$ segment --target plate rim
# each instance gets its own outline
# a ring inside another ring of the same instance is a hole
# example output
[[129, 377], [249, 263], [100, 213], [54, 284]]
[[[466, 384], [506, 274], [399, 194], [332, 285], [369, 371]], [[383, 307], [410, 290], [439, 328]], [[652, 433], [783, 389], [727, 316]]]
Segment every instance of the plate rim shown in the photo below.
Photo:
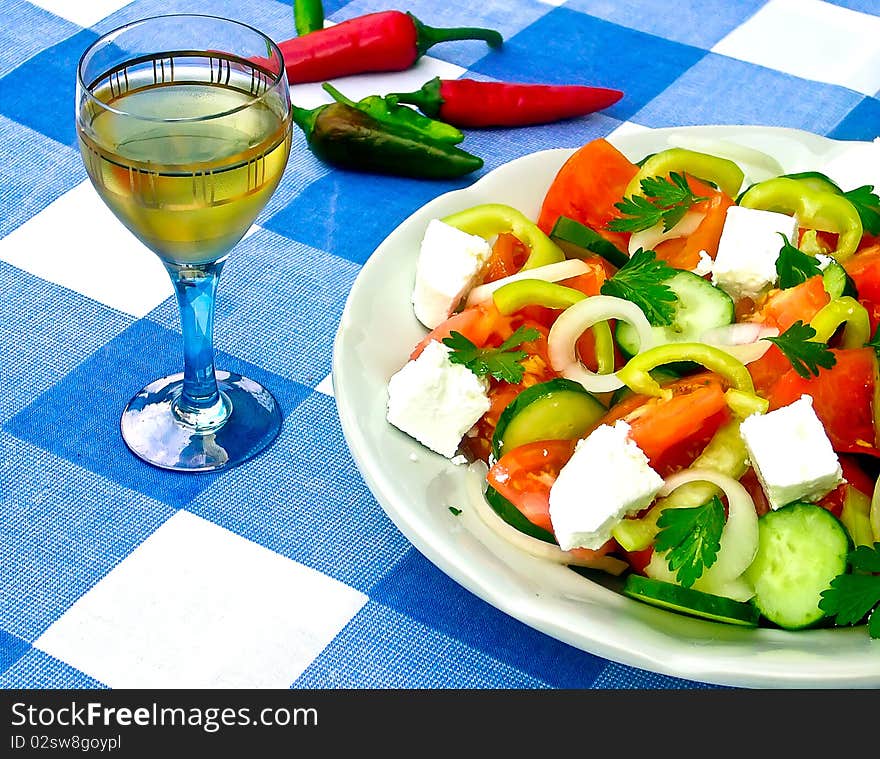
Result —
[[[480, 193], [496, 172], [551, 155], [561, 158], [579, 148], [546, 148], [515, 158], [492, 169], [469, 185], [440, 194], [415, 210], [393, 229], [371, 253], [356, 276], [345, 302], [333, 341], [331, 377], [337, 413], [345, 440], [359, 473], [384, 512], [405, 538], [436, 567], [479, 598], [530, 627], [581, 650], [617, 663], [676, 678], [722, 686], [763, 688], [768, 687], [871, 688], [880, 686], [880, 657], [874, 668], [864, 667], [862, 662], [855, 662], [844, 677], [832, 672], [787, 672], [782, 677], [778, 669], [764, 671], [754, 665], [743, 668], [741, 662], [719, 666], [719, 661], [680, 649], [663, 651], [663, 658], [621, 647], [608, 641], [589, 638], [590, 645], [585, 645], [584, 638], [541, 617], [539, 605], [511, 603], [513, 599], [502, 598], [420, 532], [411, 515], [396, 503], [387, 483], [387, 474], [371, 465], [364, 454], [365, 441], [345, 386], [342, 356], [349, 323], [365, 283], [384, 256], [388, 255], [401, 231], [432, 208], [461, 198], [466, 204], [468, 196]], [[837, 140], [800, 129], [770, 126], [724, 124], [639, 129], [603, 136], [613, 144], [661, 139], [673, 134], [724, 135], [732, 132], [790, 138], [808, 147], [815, 146], [824, 152], [835, 145], [869, 144], [865, 141]], [[832, 632], [828, 629], [792, 632], [761, 628], [753, 633], [785, 649], [787, 636], [804, 636]], [[834, 629], [833, 635], [861, 634], [867, 637], [866, 631], [860, 628]], [[872, 644], [874, 653], [880, 655], [880, 640], [875, 645], [869, 641], [865, 645], [866, 652]], [[630, 599], [624, 599], [629, 604], [639, 603]]]

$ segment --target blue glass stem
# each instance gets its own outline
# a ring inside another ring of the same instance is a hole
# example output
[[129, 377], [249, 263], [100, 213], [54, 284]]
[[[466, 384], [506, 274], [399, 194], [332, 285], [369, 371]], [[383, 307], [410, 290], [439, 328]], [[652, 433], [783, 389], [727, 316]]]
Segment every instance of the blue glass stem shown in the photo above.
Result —
[[184, 375], [180, 394], [172, 406], [174, 412], [182, 423], [201, 431], [216, 430], [226, 422], [232, 410], [230, 400], [219, 390], [214, 365], [213, 332], [216, 292], [220, 274], [225, 258], [215, 262], [193, 265], [183, 265], [165, 262], [176, 292], [183, 336], [184, 364]]

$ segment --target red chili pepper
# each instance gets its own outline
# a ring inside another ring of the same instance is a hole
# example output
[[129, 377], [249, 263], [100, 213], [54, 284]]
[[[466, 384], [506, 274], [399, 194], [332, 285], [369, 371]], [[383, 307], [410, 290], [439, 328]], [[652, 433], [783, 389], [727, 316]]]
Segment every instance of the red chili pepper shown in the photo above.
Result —
[[278, 43], [285, 62], [288, 79], [291, 84], [322, 81], [348, 75], [370, 72], [396, 71], [408, 69], [431, 47], [440, 42], [458, 40], [483, 40], [495, 49], [504, 43], [501, 34], [495, 30], [479, 28], [436, 28], [425, 25], [409, 13], [391, 10], [363, 15]]
[[623, 92], [615, 89], [578, 85], [558, 85], [492, 82], [463, 79], [442, 80], [437, 76], [416, 92], [391, 94], [398, 102], [413, 104], [426, 115], [458, 127], [520, 126], [546, 123], [588, 114], [606, 108], [621, 99]]

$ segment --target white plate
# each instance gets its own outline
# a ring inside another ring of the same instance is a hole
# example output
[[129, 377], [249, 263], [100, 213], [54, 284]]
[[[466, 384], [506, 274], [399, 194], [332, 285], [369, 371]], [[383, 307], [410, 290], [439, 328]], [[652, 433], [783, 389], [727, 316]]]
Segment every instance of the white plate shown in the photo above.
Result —
[[[365, 264], [350, 293], [334, 344], [333, 385], [344, 435], [364, 479], [395, 525], [430, 561], [471, 592], [527, 625], [590, 653], [631, 666], [706, 683], [757, 688], [847, 688], [880, 686], [880, 640], [871, 640], [864, 627], [791, 632], [771, 629], [747, 629], [685, 617], [631, 600], [615, 592], [613, 580], [587, 579], [570, 570], [522, 554], [487, 529], [468, 505], [466, 469], [432, 453], [385, 421], [386, 387], [389, 377], [405, 363], [411, 350], [426, 332], [413, 315], [410, 298], [419, 243], [429, 220], [484, 202], [507, 203], [536, 219], [544, 194], [558, 169], [573, 150], [557, 148], [526, 156], [499, 167], [467, 188], [441, 195], [414, 213], [387, 237]], [[712, 138], [733, 141], [771, 154], [789, 172], [817, 168], [844, 149], [846, 144], [788, 128], [716, 126], [637, 131], [608, 138], [633, 161], [676, 143]], [[463, 509], [457, 517], [449, 507]]]

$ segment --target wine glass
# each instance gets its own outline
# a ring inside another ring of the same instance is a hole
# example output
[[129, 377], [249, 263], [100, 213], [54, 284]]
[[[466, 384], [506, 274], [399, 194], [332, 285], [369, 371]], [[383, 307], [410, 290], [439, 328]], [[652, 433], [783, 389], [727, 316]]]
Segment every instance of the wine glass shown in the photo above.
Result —
[[233, 20], [201, 15], [175, 14], [136, 21], [103, 35], [84, 52], [77, 69], [76, 124], [80, 150], [89, 178], [103, 201], [136, 237], [160, 257], [170, 276], [176, 293], [183, 335], [183, 372], [153, 381], [134, 396], [121, 415], [121, 432], [126, 444], [140, 458], [160, 468], [183, 471], [208, 471], [231, 466], [253, 457], [273, 441], [282, 425], [280, 407], [269, 391], [255, 381], [214, 367], [213, 322], [217, 282], [224, 262], [274, 192], [285, 169], [291, 147], [291, 110], [289, 89], [281, 53], [273, 41], [257, 30]]

